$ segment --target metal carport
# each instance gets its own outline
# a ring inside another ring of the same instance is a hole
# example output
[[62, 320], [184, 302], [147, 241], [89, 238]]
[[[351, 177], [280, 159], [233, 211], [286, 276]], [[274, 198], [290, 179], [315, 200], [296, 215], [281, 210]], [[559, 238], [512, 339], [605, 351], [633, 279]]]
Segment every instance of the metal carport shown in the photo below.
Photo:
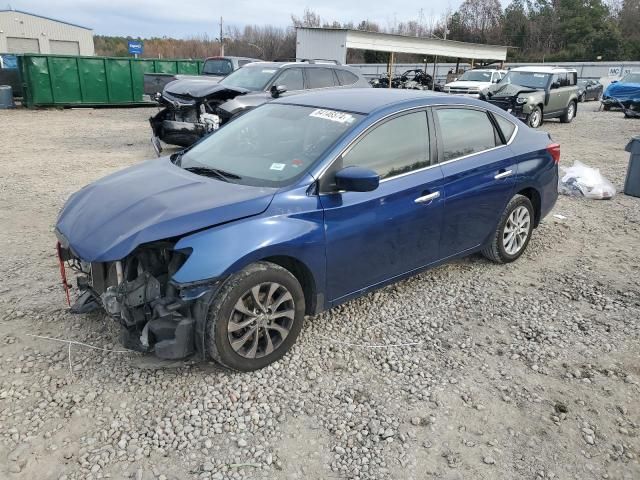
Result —
[[355, 49], [391, 52], [390, 69], [395, 53], [404, 53], [426, 55], [432, 55], [436, 57], [446, 57], [476, 60], [487, 60], [505, 62], [507, 54], [507, 46], [480, 44], [470, 43], [433, 38], [412, 37], [401, 35], [346, 29], [297, 27], [296, 32], [296, 58], [335, 60], [346, 64], [347, 49]]

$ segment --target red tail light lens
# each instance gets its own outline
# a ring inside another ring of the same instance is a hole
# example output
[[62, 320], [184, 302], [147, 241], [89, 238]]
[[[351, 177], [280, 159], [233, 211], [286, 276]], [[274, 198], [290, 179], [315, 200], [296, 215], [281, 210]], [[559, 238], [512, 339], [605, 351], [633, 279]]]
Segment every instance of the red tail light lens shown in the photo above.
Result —
[[558, 164], [560, 160], [560, 144], [556, 143], [554, 143], [547, 146], [546, 150], [550, 153], [555, 163]]

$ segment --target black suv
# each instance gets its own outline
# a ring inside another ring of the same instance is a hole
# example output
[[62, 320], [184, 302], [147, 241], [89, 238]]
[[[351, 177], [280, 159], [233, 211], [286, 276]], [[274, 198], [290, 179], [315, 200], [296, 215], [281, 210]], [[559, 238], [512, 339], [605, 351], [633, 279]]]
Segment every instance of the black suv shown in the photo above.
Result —
[[235, 117], [274, 98], [296, 94], [308, 89], [370, 87], [369, 83], [358, 71], [342, 65], [318, 60], [306, 60], [293, 62], [256, 62], [248, 64], [230, 74], [219, 82], [213, 83], [205, 77], [180, 79], [166, 85], [162, 93], [157, 96], [158, 103], [166, 107], [150, 119], [153, 135], [153, 144], [159, 154], [161, 148], [159, 140], [175, 145], [188, 146]]

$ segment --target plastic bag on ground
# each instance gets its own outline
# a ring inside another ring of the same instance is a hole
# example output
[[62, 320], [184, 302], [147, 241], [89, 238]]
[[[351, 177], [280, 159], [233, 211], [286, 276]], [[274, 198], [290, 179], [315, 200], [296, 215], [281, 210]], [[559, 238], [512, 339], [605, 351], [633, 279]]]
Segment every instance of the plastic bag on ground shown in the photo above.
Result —
[[572, 167], [560, 167], [563, 173], [559, 183], [559, 193], [567, 195], [580, 196], [591, 199], [611, 199], [616, 193], [615, 187], [602, 175], [598, 169], [592, 168], [585, 165], [579, 161], [575, 161]]

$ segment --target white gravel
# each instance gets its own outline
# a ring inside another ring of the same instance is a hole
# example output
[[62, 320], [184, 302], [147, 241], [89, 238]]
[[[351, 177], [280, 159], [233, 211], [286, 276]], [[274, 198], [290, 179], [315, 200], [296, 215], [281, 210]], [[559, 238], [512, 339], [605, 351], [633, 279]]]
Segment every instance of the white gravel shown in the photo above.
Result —
[[[89, 349], [26, 336], [32, 334], [72, 340], [117, 350], [117, 327], [103, 315], [73, 316], [66, 312], [51, 231], [57, 212], [68, 195], [93, 179], [152, 156], [147, 120], [152, 109], [0, 111], [2, 139], [0, 205], [3, 280], [0, 289], [0, 478], [31, 479], [131, 478], [140, 479], [483, 479], [639, 479], [640, 343], [640, 199], [621, 195], [603, 202], [561, 197], [554, 211], [566, 219], [549, 216], [535, 233], [528, 251], [517, 263], [500, 267], [475, 256], [429, 271], [308, 320], [294, 350], [279, 363], [252, 374], [229, 374], [210, 364], [163, 363], [141, 355]], [[624, 120], [619, 112], [595, 112], [595, 104], [586, 104], [570, 126], [551, 121], [544, 126], [562, 146], [562, 165], [577, 160], [598, 168], [621, 190], [628, 156], [622, 149], [632, 135], [640, 133], [640, 121]], [[369, 345], [419, 343], [405, 347], [370, 348], [345, 344]]]

